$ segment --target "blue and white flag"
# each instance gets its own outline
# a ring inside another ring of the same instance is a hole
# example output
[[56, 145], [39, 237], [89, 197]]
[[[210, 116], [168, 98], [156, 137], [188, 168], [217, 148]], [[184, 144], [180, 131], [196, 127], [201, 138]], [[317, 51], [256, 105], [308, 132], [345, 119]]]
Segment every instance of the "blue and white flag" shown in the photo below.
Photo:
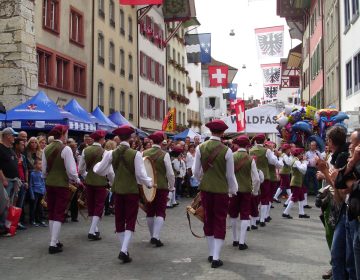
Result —
[[199, 35], [199, 39], [201, 52], [200, 59], [202, 64], [212, 63], [211, 62], [211, 34], [209, 33], [205, 33], [203, 34], [197, 34]]
[[187, 56], [188, 63], [199, 63], [206, 64], [211, 62], [211, 34], [209, 33], [206, 33], [202, 34], [186, 34], [185, 37], [185, 42], [186, 46]]
[[229, 100], [236, 100], [237, 96], [237, 87], [238, 85], [234, 83], [232, 83], [228, 85], [229, 90], [228, 99]]

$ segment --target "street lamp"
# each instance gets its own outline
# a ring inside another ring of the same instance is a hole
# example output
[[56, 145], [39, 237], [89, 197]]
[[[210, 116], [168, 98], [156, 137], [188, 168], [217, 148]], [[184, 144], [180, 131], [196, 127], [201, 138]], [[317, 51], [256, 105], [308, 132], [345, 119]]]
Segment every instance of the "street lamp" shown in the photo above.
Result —
[[229, 35], [231, 36], [235, 36], [235, 34], [234, 29], [231, 29]]

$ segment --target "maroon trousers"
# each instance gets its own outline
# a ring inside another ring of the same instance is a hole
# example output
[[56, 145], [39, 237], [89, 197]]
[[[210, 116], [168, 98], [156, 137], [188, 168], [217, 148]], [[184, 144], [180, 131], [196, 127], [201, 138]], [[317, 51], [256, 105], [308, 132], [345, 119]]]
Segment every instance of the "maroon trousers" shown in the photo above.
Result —
[[251, 215], [253, 218], [258, 217], [259, 217], [259, 207], [260, 201], [260, 197], [258, 194], [257, 196], [251, 195]]
[[286, 189], [290, 189], [290, 174], [280, 174], [280, 187], [282, 190]]
[[163, 217], [165, 220], [166, 214], [166, 208], [168, 197], [168, 195], [169, 191], [165, 189], [158, 189], [157, 188], [156, 193], [154, 200], [146, 205], [147, 209], [147, 217], [152, 217], [156, 216], [159, 217]]
[[271, 203], [272, 201], [273, 203], [273, 198], [276, 192], [278, 187], [278, 183], [280, 182], [276, 181], [270, 181], [271, 196], [269, 198]]
[[63, 223], [65, 220], [65, 212], [70, 199], [71, 193], [71, 192], [68, 187], [62, 187], [46, 186], [47, 205], [48, 207], [48, 219], [53, 221], [57, 221]]
[[217, 239], [225, 239], [226, 231], [226, 220], [229, 204], [229, 198], [228, 194], [216, 193], [205, 192], [201, 191], [201, 202], [203, 206], [204, 210], [204, 234], [207, 236], [213, 236]]
[[113, 193], [114, 198], [115, 210], [115, 224], [117, 233], [122, 232], [126, 230], [135, 231], [135, 227], [139, 206], [139, 194], [121, 194]]
[[105, 202], [107, 195], [107, 189], [103, 186], [98, 186], [86, 185], [87, 202], [88, 210], [88, 216], [95, 216], [102, 217]]
[[251, 202], [252, 204], [251, 197], [251, 193], [245, 193], [237, 192], [237, 195], [230, 198], [229, 209], [229, 216], [232, 218], [238, 218], [240, 212], [240, 220], [248, 220], [250, 219], [251, 211]]
[[260, 186], [260, 192], [261, 190], [260, 196], [260, 200], [262, 205], [268, 205], [270, 201], [271, 203], [272, 198], [271, 191], [271, 184], [269, 180], [264, 180], [264, 181]]
[[304, 194], [303, 189], [305, 188], [301, 187], [291, 187], [291, 193], [292, 191], [291, 197], [291, 201], [296, 202], [305, 200], [304, 199]]

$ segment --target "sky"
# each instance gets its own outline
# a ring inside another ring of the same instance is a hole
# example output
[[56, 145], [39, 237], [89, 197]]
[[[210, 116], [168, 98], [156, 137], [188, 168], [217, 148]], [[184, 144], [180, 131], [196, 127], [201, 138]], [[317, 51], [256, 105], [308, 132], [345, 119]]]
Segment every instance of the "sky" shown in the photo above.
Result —
[[[280, 62], [280, 58], [264, 61], [259, 61], [257, 53], [254, 28], [267, 27], [285, 25], [285, 35], [284, 56], [287, 57], [288, 51], [299, 43], [299, 41], [291, 40], [286, 23], [285, 19], [281, 18], [276, 15], [276, 0], [195, 0], [197, 17], [201, 25], [197, 30], [200, 33], [212, 33], [212, 57], [219, 61], [226, 63], [238, 69], [238, 72], [233, 82], [238, 84], [238, 98], [242, 98], [244, 92], [245, 100], [252, 96], [256, 99], [263, 97], [263, 84], [262, 75], [260, 67], [260, 63], [275, 63]], [[234, 29], [235, 36], [229, 35], [231, 29]], [[246, 64], [246, 69], [242, 69], [242, 64]], [[248, 87], [251, 82], [252, 86]]]

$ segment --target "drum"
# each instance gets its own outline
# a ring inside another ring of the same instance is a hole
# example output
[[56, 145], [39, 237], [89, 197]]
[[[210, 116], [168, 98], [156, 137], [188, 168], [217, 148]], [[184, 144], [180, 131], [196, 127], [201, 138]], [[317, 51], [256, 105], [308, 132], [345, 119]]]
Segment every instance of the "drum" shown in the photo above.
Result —
[[140, 186], [140, 194], [144, 203], [150, 203], [154, 200], [156, 193], [157, 180], [156, 171], [153, 161], [148, 157], [144, 157], [143, 160], [144, 160], [144, 164], [147, 175], [147, 176], [152, 178], [153, 185], [152, 188], [148, 188], [147, 186], [143, 185]]
[[204, 223], [204, 219], [205, 215], [204, 213], [204, 209], [201, 203], [201, 199], [200, 192], [199, 192], [194, 199], [191, 204], [191, 205], [186, 207], [187, 213], [187, 217], [189, 225], [190, 230], [193, 235], [194, 236], [198, 238], [202, 238], [205, 236], [201, 236], [195, 233], [193, 230], [191, 225], [190, 214], [194, 216], [199, 220]]

